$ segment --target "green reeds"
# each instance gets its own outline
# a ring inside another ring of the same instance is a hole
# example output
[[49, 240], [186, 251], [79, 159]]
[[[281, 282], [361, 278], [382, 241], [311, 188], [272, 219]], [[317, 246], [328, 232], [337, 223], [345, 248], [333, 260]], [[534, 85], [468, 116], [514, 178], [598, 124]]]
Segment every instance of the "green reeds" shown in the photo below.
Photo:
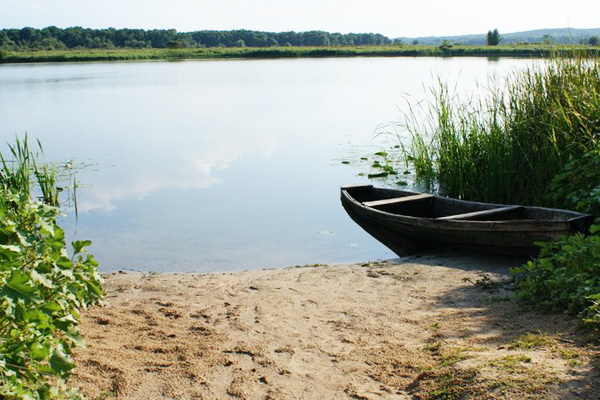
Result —
[[489, 97], [465, 103], [450, 95], [447, 85], [440, 83], [438, 88], [434, 88], [435, 100], [431, 105], [425, 123], [409, 125], [410, 145], [403, 145], [407, 159], [413, 163], [418, 179], [434, 181], [440, 193], [448, 196], [489, 202], [549, 205], [547, 193], [551, 180], [568, 161], [579, 156], [598, 145], [600, 130], [600, 61], [573, 53], [570, 57], [553, 57], [542, 66], [533, 66], [508, 76], [504, 88], [497, 85], [489, 89]]
[[41, 153], [37, 154], [30, 150], [27, 136], [22, 140], [17, 137], [14, 145], [7, 145], [12, 156], [10, 160], [0, 153], [0, 160], [1, 164], [0, 173], [0, 184], [6, 190], [16, 195], [32, 198], [34, 195], [32, 192], [36, 187], [39, 191], [39, 198], [45, 203], [52, 206], [59, 206], [59, 201], [58, 197], [60, 190], [56, 184], [56, 174], [53, 166], [45, 163], [40, 164], [37, 160], [40, 156], [43, 156], [43, 149], [41, 143], [37, 141]]

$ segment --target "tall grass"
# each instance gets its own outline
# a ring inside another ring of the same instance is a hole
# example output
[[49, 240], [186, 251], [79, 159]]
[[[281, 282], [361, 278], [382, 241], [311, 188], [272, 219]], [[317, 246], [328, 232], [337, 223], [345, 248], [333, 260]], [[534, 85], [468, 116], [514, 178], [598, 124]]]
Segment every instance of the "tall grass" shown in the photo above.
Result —
[[434, 90], [435, 100], [430, 106], [425, 123], [410, 125], [408, 130], [411, 137], [410, 145], [404, 147], [407, 158], [413, 163], [418, 179], [435, 183], [440, 193], [452, 197], [491, 202], [550, 205], [547, 194], [551, 180], [568, 161], [597, 146], [600, 139], [600, 61], [573, 53], [570, 57], [555, 56], [542, 66], [533, 66], [510, 75], [505, 82], [505, 87], [495, 85], [489, 89], [488, 97], [464, 102], [450, 94], [447, 85], [441, 83]]
[[6, 190], [16, 195], [17, 194], [26, 198], [32, 198], [34, 188], [39, 189], [39, 197], [46, 204], [53, 206], [59, 206], [59, 201], [58, 197], [60, 189], [57, 187], [55, 170], [50, 164], [42, 163], [41, 164], [37, 161], [40, 155], [43, 157], [43, 149], [41, 144], [38, 140], [39, 154], [34, 153], [30, 148], [27, 135], [22, 140], [17, 137], [14, 145], [7, 145], [12, 156], [12, 159], [8, 159], [0, 152], [0, 184]]

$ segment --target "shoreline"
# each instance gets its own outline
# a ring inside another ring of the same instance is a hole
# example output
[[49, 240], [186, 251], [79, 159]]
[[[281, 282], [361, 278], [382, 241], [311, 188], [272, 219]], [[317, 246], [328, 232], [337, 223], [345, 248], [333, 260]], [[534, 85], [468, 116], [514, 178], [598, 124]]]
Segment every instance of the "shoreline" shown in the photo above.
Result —
[[530, 45], [501, 45], [497, 46], [453, 45], [449, 47], [412, 45], [335, 46], [325, 47], [321, 46], [289, 47], [227, 47], [223, 48], [217, 47], [171, 49], [165, 48], [136, 49], [130, 48], [49, 50], [0, 51], [0, 64], [59, 62], [100, 62], [123, 61], [158, 61], [208, 60], [247, 59], [327, 58], [370, 57], [511, 57], [544, 58], [556, 53], [572, 54], [573, 50], [594, 54], [598, 54], [598, 49], [584, 46], [528, 44]]
[[[115, 273], [106, 276], [106, 307], [94, 307], [82, 313], [80, 324], [87, 346], [74, 351], [76, 367], [70, 382], [91, 399], [359, 399], [434, 399], [434, 393], [460, 393], [462, 399], [513, 398], [574, 399], [600, 398], [600, 381], [593, 365], [598, 362], [598, 348], [582, 342], [573, 319], [564, 315], [524, 312], [510, 297], [506, 284], [510, 262], [505, 259], [452, 255], [389, 260], [379, 263], [296, 267], [203, 274], [175, 273], [171, 274]], [[484, 277], [499, 284], [492, 290], [486, 290], [476, 283]], [[518, 344], [528, 337], [538, 337], [540, 345], [527, 348]]]

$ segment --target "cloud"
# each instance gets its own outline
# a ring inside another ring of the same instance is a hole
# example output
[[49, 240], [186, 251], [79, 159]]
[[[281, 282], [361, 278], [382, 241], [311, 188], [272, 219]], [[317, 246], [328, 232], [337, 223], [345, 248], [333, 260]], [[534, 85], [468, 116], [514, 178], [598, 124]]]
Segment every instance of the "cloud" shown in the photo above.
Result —
[[[219, 179], [215, 176], [215, 172], [226, 169], [243, 156], [245, 152], [241, 149], [235, 153], [229, 149], [221, 148], [213, 151], [184, 155], [180, 152], [178, 157], [179, 163], [170, 165], [161, 163], [142, 162], [143, 167], [133, 170], [117, 168], [101, 171], [102, 176], [93, 186], [83, 189], [79, 194], [79, 200], [78, 207], [80, 212], [93, 211], [111, 211], [115, 209], [118, 201], [133, 199], [142, 200], [156, 191], [167, 189], [205, 189], [220, 183]], [[121, 182], [116, 185], [112, 182]], [[119, 175], [118, 179], [114, 175]]]

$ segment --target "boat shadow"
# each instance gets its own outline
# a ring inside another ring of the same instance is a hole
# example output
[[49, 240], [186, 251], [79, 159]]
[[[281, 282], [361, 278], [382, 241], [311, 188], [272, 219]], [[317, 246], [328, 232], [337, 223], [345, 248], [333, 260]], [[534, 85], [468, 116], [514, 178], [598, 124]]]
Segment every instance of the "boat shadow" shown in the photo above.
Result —
[[514, 255], [493, 254], [481, 252], [477, 252], [460, 249], [443, 248], [438, 251], [432, 252], [424, 252], [419, 254], [406, 256], [390, 260], [396, 263], [417, 263], [432, 266], [441, 266], [460, 269], [467, 271], [476, 271], [480, 270], [490, 272], [502, 273], [504, 271], [507, 275], [510, 268], [519, 266], [533, 258], [528, 256]]

